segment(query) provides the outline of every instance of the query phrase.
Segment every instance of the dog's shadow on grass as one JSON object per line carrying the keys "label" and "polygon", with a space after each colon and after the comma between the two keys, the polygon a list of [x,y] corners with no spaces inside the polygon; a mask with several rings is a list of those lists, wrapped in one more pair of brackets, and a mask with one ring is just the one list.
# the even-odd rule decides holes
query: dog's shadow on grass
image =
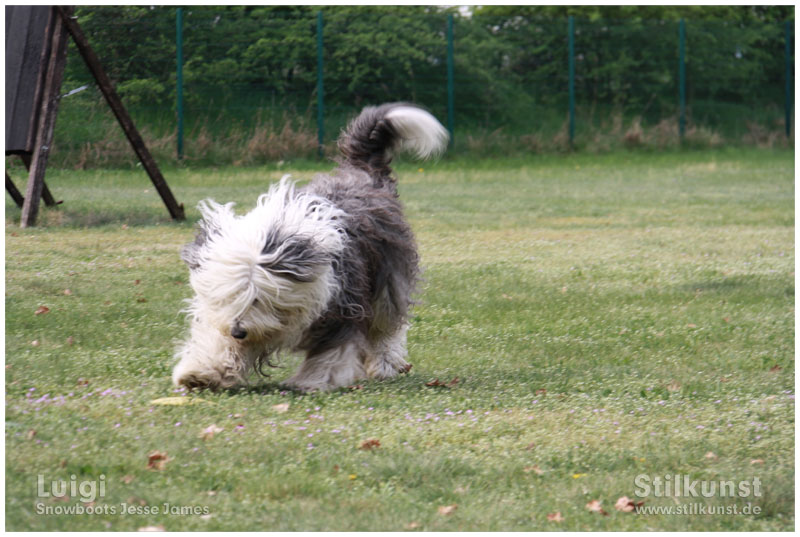
{"label": "dog's shadow on grass", "polygon": [[457,377],[440,381],[438,377],[432,380],[425,377],[403,375],[392,379],[384,380],[359,380],[348,386],[344,386],[328,391],[315,391],[307,392],[284,385],[277,381],[264,380],[256,384],[225,389],[219,391],[230,396],[245,395],[277,395],[310,396],[371,392],[380,392],[385,390],[414,391],[420,390],[446,393],[458,388],[463,388],[463,382]]}
{"label": "dog's shadow on grass", "polygon": [[363,385],[357,385],[339,388],[329,391],[312,391],[308,392],[283,385],[275,381],[265,381],[257,384],[221,390],[231,396],[244,395],[283,395],[304,396],[323,395],[339,393],[346,393],[362,389]]}
{"label": "dog's shadow on grass", "polygon": [[255,384],[222,390],[222,392],[232,396],[239,395],[267,395],[287,393],[300,393],[280,384],[279,382],[266,380]]}

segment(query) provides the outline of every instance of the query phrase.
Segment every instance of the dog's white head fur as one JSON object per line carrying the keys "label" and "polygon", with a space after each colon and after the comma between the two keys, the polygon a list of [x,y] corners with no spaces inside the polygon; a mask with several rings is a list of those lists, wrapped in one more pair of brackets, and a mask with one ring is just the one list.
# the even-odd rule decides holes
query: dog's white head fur
{"label": "dog's white head fur", "polygon": [[256,345],[269,348],[291,347],[327,305],[338,288],[332,264],[343,248],[346,237],[342,220],[344,214],[325,199],[296,190],[294,183],[286,176],[265,194],[259,197],[256,207],[246,215],[238,216],[232,211],[233,203],[223,205],[205,200],[199,207],[203,217],[200,227],[203,239],[190,246],[183,256],[191,268],[190,281],[195,294],[190,303],[189,313],[204,326],[239,340],[242,345]]}

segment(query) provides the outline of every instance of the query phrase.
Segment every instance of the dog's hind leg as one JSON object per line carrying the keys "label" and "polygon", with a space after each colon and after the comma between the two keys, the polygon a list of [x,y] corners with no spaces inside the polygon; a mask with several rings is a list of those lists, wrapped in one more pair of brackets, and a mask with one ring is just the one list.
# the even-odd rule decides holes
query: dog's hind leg
{"label": "dog's hind leg", "polygon": [[408,328],[408,324],[403,324],[392,334],[379,339],[373,343],[373,352],[369,354],[365,366],[367,375],[371,378],[382,379],[392,378],[398,374],[408,372],[411,368],[411,364],[406,361],[407,354],[406,343],[406,335]]}
{"label": "dog's hind leg", "polygon": [[325,391],[353,384],[355,380],[367,377],[363,365],[367,359],[369,347],[364,337],[359,334],[337,347],[317,353],[310,353],[293,376],[283,383],[285,386],[305,392],[316,391]]}

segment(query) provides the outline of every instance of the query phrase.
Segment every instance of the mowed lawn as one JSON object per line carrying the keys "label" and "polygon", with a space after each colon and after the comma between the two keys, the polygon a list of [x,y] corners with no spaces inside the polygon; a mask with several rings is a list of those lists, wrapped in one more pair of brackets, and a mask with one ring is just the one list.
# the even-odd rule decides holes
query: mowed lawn
{"label": "mowed lawn", "polygon": [[[171,530],[790,530],[794,528],[794,152],[733,150],[710,152],[551,156],[509,161],[451,161],[399,164],[400,190],[418,240],[425,271],[409,335],[411,374],[383,383],[367,381],[332,393],[304,395],[281,390],[300,358],[286,355],[280,366],[242,390],[187,395],[170,386],[171,356],[187,325],[180,311],[191,292],[178,249],[192,238],[200,198],[235,201],[242,212],[284,172],[306,181],[326,164],[264,168],[165,169],[165,177],[188,213],[187,223],[173,224],[142,170],[49,171],[48,182],[61,207],[42,209],[40,228],[18,229],[19,212],[7,196],[5,244],[6,530],[134,530],[153,526]],[[678,492],[673,483],[698,482]]]}

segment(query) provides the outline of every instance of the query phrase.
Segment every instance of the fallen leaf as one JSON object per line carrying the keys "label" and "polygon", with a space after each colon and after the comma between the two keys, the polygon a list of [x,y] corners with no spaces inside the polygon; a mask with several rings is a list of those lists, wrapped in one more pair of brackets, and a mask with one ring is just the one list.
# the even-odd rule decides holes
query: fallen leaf
{"label": "fallen leaf", "polygon": [[287,412],[290,406],[289,403],[280,403],[282,404],[277,404],[272,406],[272,409],[276,412],[280,413],[284,413]]}
{"label": "fallen leaf", "polygon": [[146,303],[147,301],[147,299],[145,298],[138,298],[137,301],[139,303]]}
{"label": "fallen leaf", "polygon": [[624,496],[619,498],[615,504],[615,509],[619,511],[625,512],[629,512],[633,511],[634,507],[633,503],[631,501],[627,496]]}
{"label": "fallen leaf", "polygon": [[63,294],[67,296],[68,296],[72,295],[72,291],[69,289],[64,289]]}
{"label": "fallen leaf", "polygon": [[26,437],[28,440],[32,440],[35,436],[37,433],[38,432],[34,429],[31,429],[27,432]]}
{"label": "fallen leaf", "polygon": [[71,336],[69,336],[66,341],[67,344],[69,345],[73,345],[74,343],[74,338]]}
{"label": "fallen leaf", "polygon": [[608,514],[601,506],[601,502],[598,500],[593,500],[586,504],[587,509],[592,512],[597,512],[604,516],[608,516]]}
{"label": "fallen leaf", "polygon": [[348,476],[349,480],[353,480],[357,479],[357,474],[349,474]]}
{"label": "fallen leaf", "polygon": [[771,372],[777,372],[781,371],[782,367],[778,365],[775,365],[768,370]]}
{"label": "fallen leaf", "polygon": [[595,512],[599,512],[602,511],[601,504],[602,503],[598,500],[593,500],[586,504],[586,508],[591,511]]}
{"label": "fallen leaf", "polygon": [[166,452],[154,451],[148,454],[148,460],[147,469],[159,471],[164,469],[167,462],[170,460]]}
{"label": "fallen leaf", "polygon": [[547,520],[553,522],[562,522],[564,519],[560,511],[555,513],[547,514]]}
{"label": "fallen leaf", "polygon": [[544,395],[547,393],[547,390],[543,388],[542,388],[535,390],[535,395],[539,396]]}
{"label": "fallen leaf", "polygon": [[371,438],[366,440],[360,445],[359,449],[364,450],[372,450],[377,448],[381,446],[380,441],[377,439]]}
{"label": "fallen leaf", "polygon": [[89,383],[89,381],[83,378],[79,378],[77,381],[77,385],[80,386],[87,386]]}
{"label": "fallen leaf", "polygon": [[426,383],[426,386],[433,387],[447,387],[449,388],[455,386],[459,381],[458,377],[454,377],[451,381],[446,383],[441,381],[437,378],[430,382]]}
{"label": "fallen leaf", "polygon": [[405,529],[411,530],[419,528],[422,525],[418,522],[414,521],[404,525]]}
{"label": "fallen leaf", "polygon": [[457,505],[455,504],[451,504],[453,505],[440,506],[437,511],[438,511],[438,514],[445,516],[453,514],[457,509]]}
{"label": "fallen leaf", "polygon": [[147,526],[138,528],[137,531],[142,532],[161,532],[165,531],[165,529],[163,525],[159,525],[157,526]]}
{"label": "fallen leaf", "polygon": [[644,503],[644,501],[635,502],[626,496],[623,496],[618,499],[615,505],[615,509],[624,512],[631,512],[640,508]]}
{"label": "fallen leaf", "polygon": [[764,463],[764,460],[762,459],[754,459],[750,461],[751,466],[752,465],[759,465]]}
{"label": "fallen leaf", "polygon": [[586,476],[588,474],[584,473],[576,473],[572,475],[573,480],[574,479],[578,479]]}
{"label": "fallen leaf", "polygon": [[36,347],[40,346],[40,342],[37,340],[35,340],[31,342],[32,347],[33,346]]}
{"label": "fallen leaf", "polygon": [[47,306],[41,305],[34,313],[35,315],[39,315],[46,314],[50,312],[50,310]]}
{"label": "fallen leaf", "polygon": [[213,424],[203,430],[200,437],[204,440],[208,440],[213,438],[215,434],[223,431],[224,429]]}
{"label": "fallen leaf", "polygon": [[689,328],[697,328],[697,325],[693,323],[690,323],[686,325],[688,329]]}
{"label": "fallen leaf", "polygon": [[705,454],[704,458],[710,460],[717,460],[718,458],[718,456],[714,453],[710,451]]}
{"label": "fallen leaf", "polygon": [[120,479],[122,483],[127,484],[129,484],[134,480],[134,476],[128,474],[124,476]]}
{"label": "fallen leaf", "polygon": [[673,380],[673,381],[669,383],[666,387],[668,391],[674,392],[680,390],[681,386],[678,382]]}
{"label": "fallen leaf", "polygon": [[150,401],[150,405],[165,406],[179,406],[203,403],[211,403],[199,398],[180,396],[176,397],[167,397],[155,399]]}
{"label": "fallen leaf", "polygon": [[214,515],[210,513],[206,514],[204,514],[199,517],[202,520],[210,520]]}
{"label": "fallen leaf", "polygon": [[541,475],[545,472],[537,465],[530,465],[532,466],[527,466],[522,470],[526,473],[528,473],[532,472],[538,475]]}
{"label": "fallen leaf", "polygon": [[134,281],[134,285],[139,285],[141,283],[139,279],[137,279]]}
{"label": "fallen leaf", "polygon": [[355,385],[351,385],[347,387],[350,391],[359,390],[363,389],[363,386],[359,384]]}

